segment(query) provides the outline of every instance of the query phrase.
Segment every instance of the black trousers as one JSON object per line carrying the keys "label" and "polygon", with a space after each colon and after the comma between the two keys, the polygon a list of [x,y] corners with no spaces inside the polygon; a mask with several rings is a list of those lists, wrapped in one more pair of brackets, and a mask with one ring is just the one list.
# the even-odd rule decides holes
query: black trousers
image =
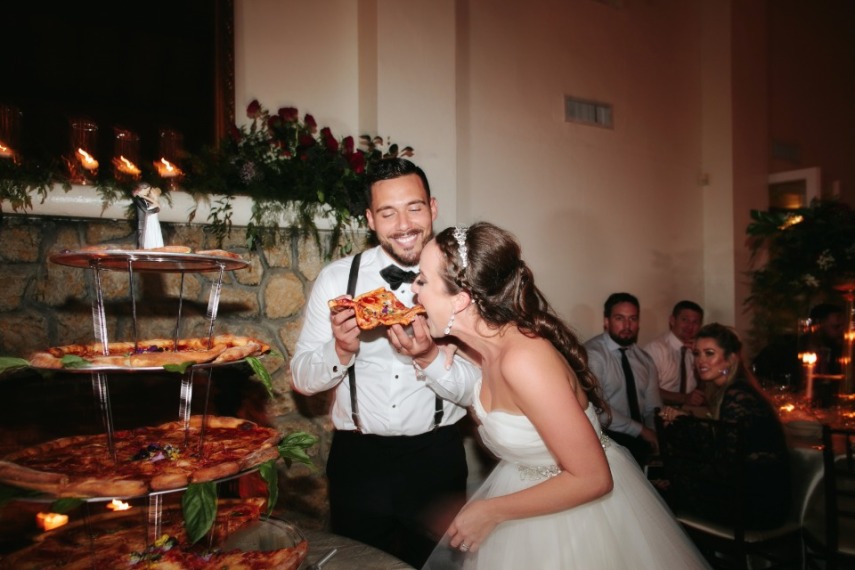
{"label": "black trousers", "polygon": [[415,436],[382,436],[344,431],[334,433],[327,465],[332,531],[386,551],[416,568],[421,568],[449,523],[465,502],[466,484],[468,472],[461,430],[456,425],[443,427],[431,432]]}

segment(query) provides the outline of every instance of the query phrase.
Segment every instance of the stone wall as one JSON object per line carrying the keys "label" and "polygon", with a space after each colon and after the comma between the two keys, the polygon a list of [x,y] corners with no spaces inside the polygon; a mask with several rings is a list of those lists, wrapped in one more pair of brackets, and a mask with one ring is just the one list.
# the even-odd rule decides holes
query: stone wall
{"label": "stone wall", "polygon": [[[240,254],[250,263],[248,268],[225,274],[214,332],[255,336],[271,344],[274,354],[262,360],[273,377],[275,398],[253,403],[245,389],[232,391],[233,406],[250,419],[266,418],[284,433],[300,430],[319,436],[320,444],[309,450],[317,470],[297,464],[280,471],[281,505],[320,527],[326,523],[327,509],[324,470],[331,427],[327,413],[329,400],[322,394],[308,399],[291,392],[288,359],[293,350],[301,327],[302,309],[314,279],[325,262],[316,241],[282,234],[269,237],[264,245],[252,251],[246,248],[244,228],[235,228],[222,245],[200,225],[161,223],[165,244],[183,244],[195,249],[221,247]],[[51,346],[93,341],[91,271],[63,266],[47,261],[51,254],[94,244],[114,244],[129,248],[137,247],[136,223],[125,220],[79,220],[7,214],[0,219],[0,356],[25,356],[33,351]],[[182,274],[136,273],[134,281],[136,308],[132,306],[127,272],[101,272],[109,337],[112,341],[133,339],[133,310],[137,311],[137,338],[170,337],[175,328]],[[205,336],[208,324],[205,314],[214,273],[184,273],[181,336]],[[4,442],[8,447],[28,438],[27,430],[9,427],[16,442]],[[0,398],[15,376],[0,376]],[[245,380],[256,394],[261,383],[253,379]],[[78,390],[85,398],[88,387]],[[26,425],[38,425],[36,419]]]}

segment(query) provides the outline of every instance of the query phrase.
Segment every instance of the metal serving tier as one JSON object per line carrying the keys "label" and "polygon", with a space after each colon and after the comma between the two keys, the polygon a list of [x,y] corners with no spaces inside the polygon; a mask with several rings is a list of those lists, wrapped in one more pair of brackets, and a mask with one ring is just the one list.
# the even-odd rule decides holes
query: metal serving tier
{"label": "metal serving tier", "polygon": [[94,268],[107,270],[171,272],[175,273],[194,272],[230,271],[246,268],[249,264],[246,260],[223,256],[149,251],[145,250],[96,250],[92,251],[66,251],[50,256],[50,261],[58,264],[80,268]]}
{"label": "metal serving tier", "polygon": [[[149,366],[145,367],[137,366],[83,366],[79,367],[47,368],[32,366],[32,368],[49,372],[58,372],[75,374],[112,373],[130,374],[141,373],[157,373],[161,374],[168,373],[163,366]],[[187,369],[207,369],[225,367],[244,363],[246,359],[224,362],[212,362],[196,363],[189,365]],[[265,355],[261,355],[256,358],[263,358]]]}
{"label": "metal serving tier", "polygon": [[[138,342],[137,309],[134,281],[138,272],[181,273],[176,323],[172,336],[177,346],[183,310],[185,272],[217,272],[216,277],[212,279],[206,314],[208,325],[207,338],[212,339],[225,272],[245,268],[249,265],[245,260],[224,255],[209,255],[148,250],[93,249],[89,250],[64,251],[50,256],[49,260],[54,263],[89,270],[93,278],[92,318],[95,338],[104,348],[109,346],[104,298],[101,277],[102,271],[125,271],[128,275],[128,288],[131,298],[133,329],[132,334],[134,342]],[[149,368],[123,367],[111,366],[74,369],[67,368],[62,370],[88,373],[91,377],[93,393],[99,403],[107,436],[108,450],[115,460],[116,452],[113,437],[114,428],[107,375],[111,373],[123,374],[146,371],[150,372],[163,371],[162,367]],[[211,363],[191,365],[181,376],[181,391],[179,407],[179,416],[186,424],[190,416],[193,387],[193,378],[196,373],[206,374],[208,378],[207,392],[210,392],[210,377],[215,366]],[[206,408],[210,393],[205,396]]]}

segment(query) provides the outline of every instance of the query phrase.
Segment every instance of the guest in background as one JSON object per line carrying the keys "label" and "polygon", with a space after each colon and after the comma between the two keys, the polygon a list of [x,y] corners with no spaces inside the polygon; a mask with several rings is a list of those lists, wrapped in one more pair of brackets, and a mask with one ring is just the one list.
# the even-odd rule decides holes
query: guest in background
{"label": "guest in background", "polygon": [[654,425],[655,409],[662,406],[656,366],[652,358],[637,345],[640,307],[638,299],[629,293],[611,293],[604,305],[604,332],[585,343],[589,367],[599,381],[604,397],[611,410],[611,418],[601,414],[601,420],[606,428],[606,432],[612,439],[628,448],[640,466],[645,467],[652,455],[658,454],[658,443]]}
{"label": "guest in background", "polygon": [[830,303],[821,303],[814,306],[809,313],[810,331],[800,338],[790,333],[784,334],[774,339],[757,354],[753,361],[753,372],[763,381],[768,381],[793,388],[803,388],[801,353],[814,352],[818,357],[813,369],[816,374],[840,374],[843,370],[841,362],[844,348],[844,333],[848,325],[845,310],[838,305]]}
{"label": "guest in background", "polygon": [[691,300],[682,300],[675,304],[669,319],[669,331],[647,344],[644,349],[654,360],[658,373],[658,382],[663,403],[678,406],[699,406],[704,404],[705,398],[703,391],[699,387],[694,367],[693,350],[696,335],[702,324],[704,315],[702,307]]}
{"label": "guest in background", "polygon": [[[745,518],[747,527],[753,529],[771,528],[782,524],[790,509],[791,499],[789,456],[782,425],[772,405],[759,390],[757,382],[743,364],[741,357],[742,344],[736,333],[730,328],[718,323],[711,323],[701,328],[696,339],[695,362],[699,378],[716,387],[710,402],[711,416],[715,419],[736,424],[742,428],[743,440],[741,449],[746,458],[743,468],[746,484]],[[703,488],[695,496],[698,504],[682,506],[706,518],[726,524],[733,522],[734,511],[731,487],[704,480]],[[701,431],[696,418],[684,410],[666,407],[661,412],[666,423],[665,430],[680,430],[680,439],[690,445],[699,445],[687,436],[692,430]],[[727,441],[720,465],[737,465],[735,458],[739,456],[739,441]],[[725,473],[722,477],[735,477],[736,473]],[[697,481],[703,480],[700,473]]]}
{"label": "guest in background", "polygon": [[457,424],[466,414],[475,382],[480,378],[480,369],[456,355],[451,365],[427,331],[422,317],[416,318],[404,349],[394,350],[383,326],[370,330],[359,330],[352,308],[331,314],[327,302],[348,292],[350,279],[354,279],[354,296],[386,285],[404,304],[412,305],[413,293],[410,284],[415,277],[422,248],[430,239],[438,209],[423,171],[407,159],[382,159],[368,172],[366,193],[368,199],[367,220],[380,245],[354,256],[333,261],[319,272],[305,310],[305,321],[291,362],[292,384],[297,392],[307,395],[330,391],[332,396],[330,415],[334,430],[326,468],[328,480],[332,531],[386,551],[419,568],[436,544],[436,530],[448,522],[435,520],[446,504],[449,517],[464,503],[468,471],[462,434]]}
{"label": "guest in background", "polygon": [[557,317],[538,287],[513,235],[485,221],[468,227],[447,228],[424,248],[416,287],[417,297],[427,310],[429,331],[437,338],[453,335],[478,355],[483,369],[482,381],[476,384],[473,407],[482,440],[500,461],[454,520],[425,568],[431,570],[512,570],[709,568],[707,564],[625,449],[602,434],[597,411],[605,409],[596,381],[586,364],[585,352],[574,333]]}

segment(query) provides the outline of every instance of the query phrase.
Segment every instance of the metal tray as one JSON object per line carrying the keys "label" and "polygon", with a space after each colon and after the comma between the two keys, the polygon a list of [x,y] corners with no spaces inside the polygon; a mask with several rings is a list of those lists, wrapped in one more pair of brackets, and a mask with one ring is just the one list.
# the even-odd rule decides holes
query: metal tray
{"label": "metal tray", "polygon": [[98,251],[64,251],[49,257],[50,261],[57,264],[80,268],[92,268],[116,271],[126,271],[130,269],[138,271],[175,272],[207,272],[223,270],[229,271],[246,268],[250,262],[226,257],[188,253],[157,252],[141,250],[100,250]]}

